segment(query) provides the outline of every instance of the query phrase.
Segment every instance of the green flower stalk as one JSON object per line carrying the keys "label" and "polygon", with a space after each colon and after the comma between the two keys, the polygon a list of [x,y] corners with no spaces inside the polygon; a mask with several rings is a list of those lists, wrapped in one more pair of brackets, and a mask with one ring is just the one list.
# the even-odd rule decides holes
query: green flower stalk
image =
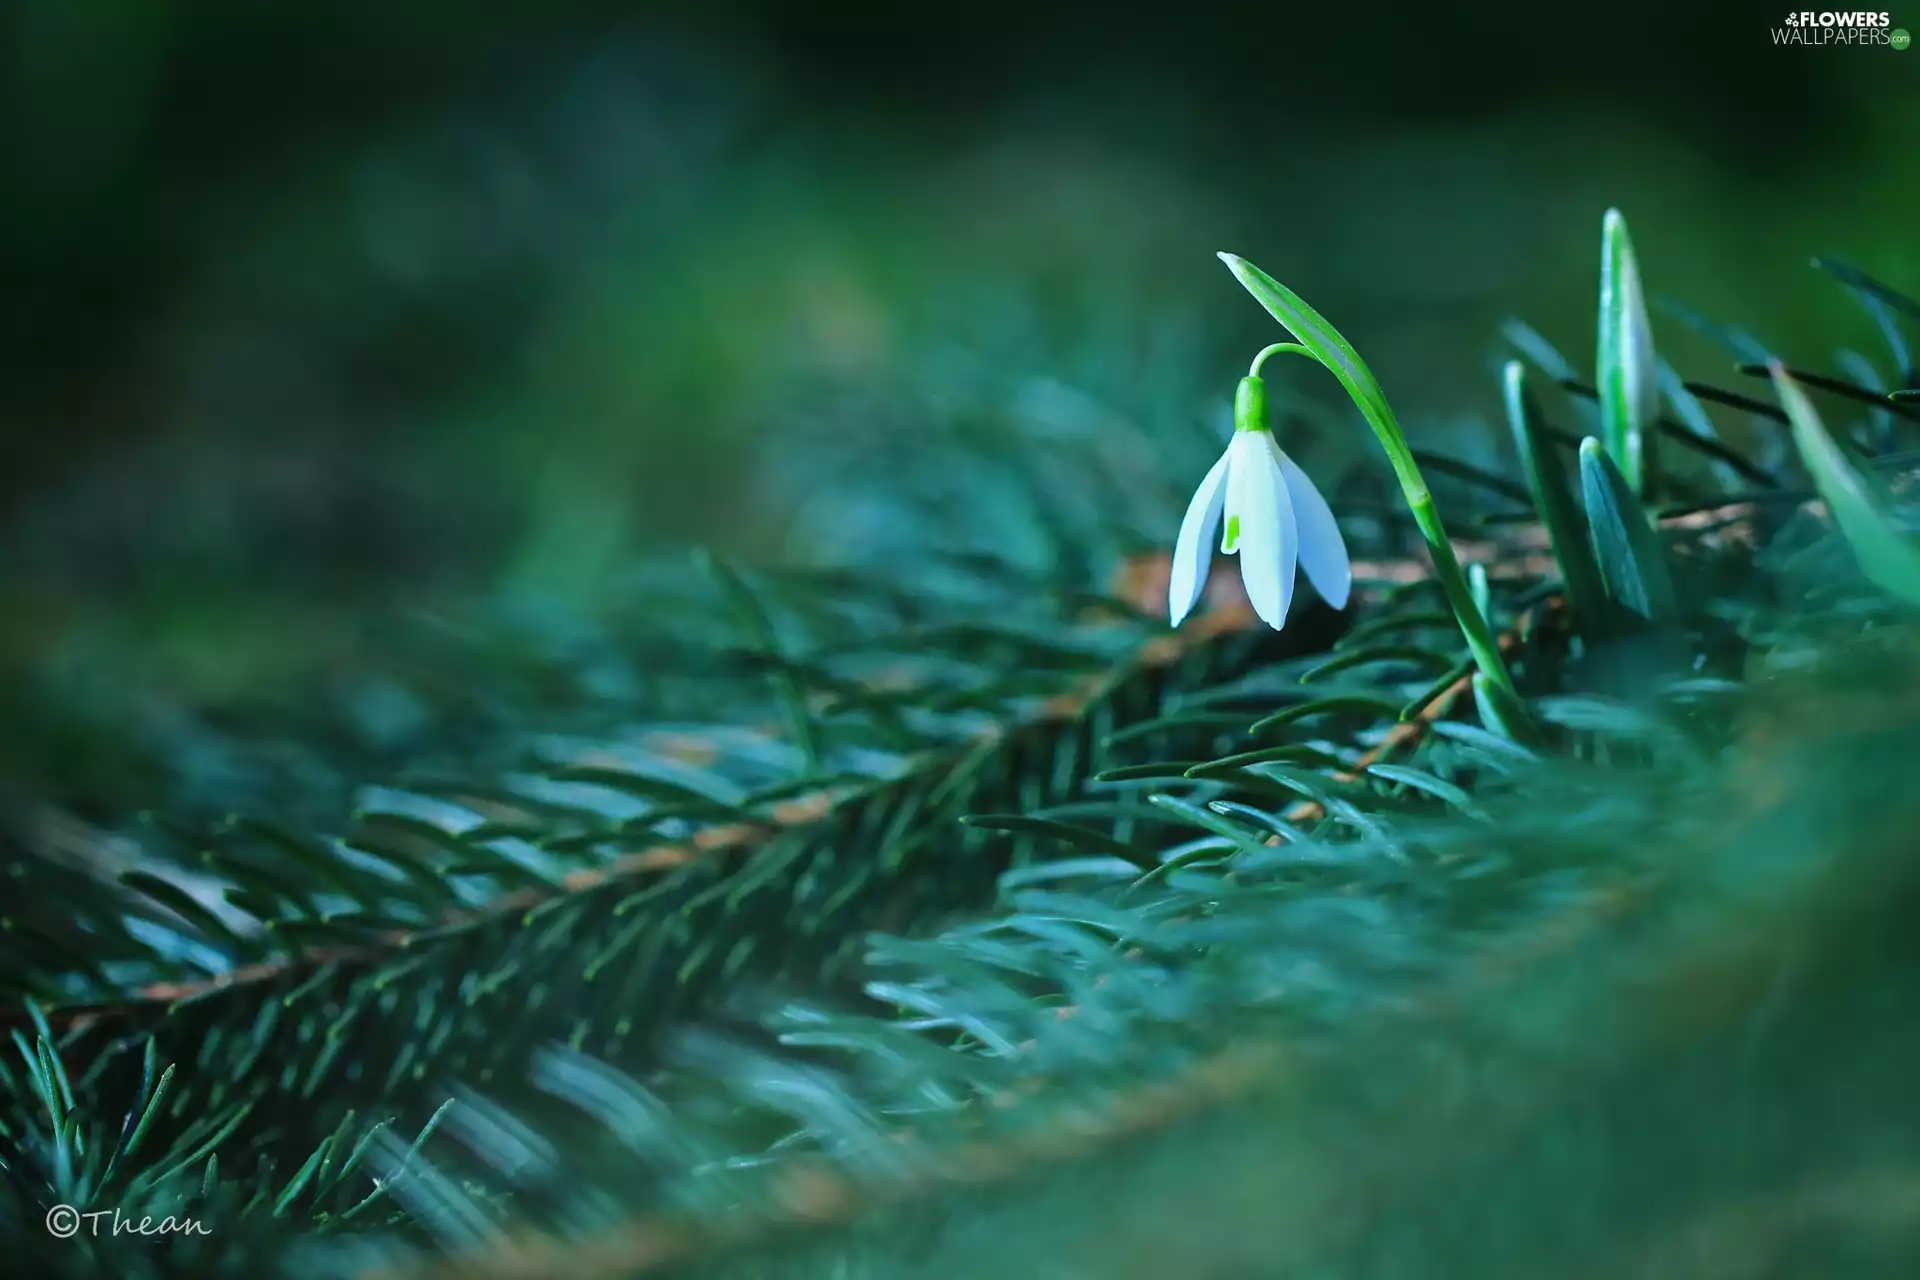
{"label": "green flower stalk", "polygon": [[1334,374],[1366,419],[1387,454],[1411,512],[1427,544],[1439,580],[1485,685],[1487,695],[1499,709],[1500,720],[1517,739],[1531,736],[1530,724],[1489,624],[1475,600],[1420,469],[1379,384],[1353,347],[1333,326],[1294,293],[1249,262],[1228,252],[1218,255],[1244,287],[1299,341],[1274,348],[1309,355]]}

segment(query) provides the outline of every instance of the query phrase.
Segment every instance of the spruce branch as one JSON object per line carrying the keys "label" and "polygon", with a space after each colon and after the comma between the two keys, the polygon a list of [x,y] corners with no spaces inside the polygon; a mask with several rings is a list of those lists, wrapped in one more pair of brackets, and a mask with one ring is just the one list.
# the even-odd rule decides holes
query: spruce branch
{"label": "spruce branch", "polygon": [[[281,958],[243,966],[203,981],[152,984],[119,1001],[58,1007],[47,1015],[58,1030],[84,1030],[105,1023],[138,1019],[165,1007],[305,978],[324,965],[347,971],[372,969],[436,937],[594,893],[637,890],[649,881],[700,862],[725,858],[739,860],[778,837],[818,827],[845,805],[870,802],[897,788],[935,788],[959,766],[977,767],[981,752],[1015,748],[1079,718],[1126,679],[1170,669],[1224,637],[1254,632],[1260,624],[1245,602],[1227,596],[1191,627],[1143,641],[1134,653],[1043,702],[1036,714],[1022,721],[988,727],[960,745],[939,748],[908,764],[898,778],[826,787],[778,802],[764,820],[727,822],[705,827],[687,839],[656,844],[598,865],[570,870],[559,884],[505,893],[477,908],[450,912],[431,927],[393,931],[361,945],[311,947]],[[1140,557],[1125,562],[1115,573],[1120,598],[1129,600],[1155,572],[1165,573],[1165,558]],[[1417,561],[1363,563],[1367,577],[1380,582],[1412,582],[1422,577]],[[676,734],[669,745],[673,754],[689,761],[712,757],[718,747],[695,732]],[[27,1025],[25,1010],[17,1005],[0,1010],[0,1026]],[[1360,601],[1377,600],[1379,594],[1362,591]],[[765,732],[777,733],[782,726],[765,726]]]}

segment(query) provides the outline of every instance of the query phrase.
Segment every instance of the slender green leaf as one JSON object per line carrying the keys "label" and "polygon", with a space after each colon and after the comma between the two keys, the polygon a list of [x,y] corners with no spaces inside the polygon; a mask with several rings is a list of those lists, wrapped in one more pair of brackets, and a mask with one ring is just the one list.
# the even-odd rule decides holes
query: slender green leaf
{"label": "slender green leaf", "polygon": [[1873,297],[1913,318],[1920,319],[1920,302],[1872,277],[1844,262],[1834,259],[1816,257],[1811,261],[1814,267],[1838,279],[1865,295]]}
{"label": "slender green leaf", "polygon": [[1484,679],[1482,673],[1474,672],[1471,686],[1476,707],[1484,727],[1490,734],[1501,735],[1523,747],[1538,741],[1533,718],[1523,705],[1517,705],[1517,694]]}
{"label": "slender green leaf", "polygon": [[135,870],[121,873],[120,881],[162,906],[192,925],[208,939],[227,943],[243,954],[257,949],[253,943],[239,935],[225,920],[182,888],[147,872]]}
{"label": "slender green leaf", "polygon": [[1398,719],[1403,722],[1412,720],[1420,715],[1439,698],[1465,678],[1475,669],[1475,663],[1468,657],[1440,675],[1421,693],[1399,710]]}
{"label": "slender green leaf", "polygon": [[1111,747],[1160,733],[1211,730],[1217,732],[1238,732],[1246,729],[1245,717],[1226,712],[1196,711],[1175,713],[1121,728],[1106,737],[1104,744]]}
{"label": "slender green leaf", "polygon": [[1156,793],[1148,797],[1149,803],[1198,827],[1228,840],[1243,851],[1255,854],[1264,853],[1266,846],[1264,838],[1222,815],[1172,796]]}
{"label": "slender green leaf", "polygon": [[1111,857],[1089,857],[1062,859],[1008,870],[999,877],[998,886],[1004,893],[1034,885],[1076,879],[1116,880],[1134,878],[1141,872],[1138,860]]}
{"label": "slender green leaf", "polygon": [[1771,357],[1768,347],[1744,329],[1713,320],[1694,310],[1670,299],[1660,299],[1656,306],[1664,314],[1674,318],[1733,353],[1737,359],[1765,361]]}
{"label": "slender green leaf", "polygon": [[1152,866],[1154,861],[1150,855],[1132,845],[1106,834],[1073,824],[1016,814],[968,814],[959,819],[964,825],[988,831],[1037,836],[1119,857],[1141,866]]}
{"label": "slender green leaf", "polygon": [[807,703],[807,691],[800,677],[787,663],[768,614],[740,574],[716,554],[704,553],[702,557],[709,572],[732,605],[737,616],[763,655],[774,664],[771,678],[783,709],[794,744],[800,750],[808,773],[823,772],[823,754],[817,725]]}
{"label": "slender green leaf", "polygon": [[1472,817],[1485,820],[1486,814],[1459,785],[1440,778],[1427,771],[1409,766],[1390,763],[1377,763],[1367,766],[1367,774],[1387,782],[1399,784],[1438,799]]}
{"label": "slender green leaf", "polygon": [[1794,439],[1805,465],[1866,576],[1889,594],[1909,603],[1920,604],[1920,547],[1887,516],[1884,498],[1876,492],[1864,474],[1852,464],[1843,446],[1827,432],[1811,403],[1783,367],[1776,363],[1772,370],[1773,382],[1792,424]]}
{"label": "slender green leaf", "polygon": [[1346,633],[1335,645],[1336,650],[1353,648],[1387,634],[1413,630],[1453,630],[1457,624],[1451,612],[1433,610],[1418,610],[1391,613],[1356,626]]}
{"label": "slender green leaf", "polygon": [[1128,782],[1144,780],[1183,779],[1187,778],[1187,770],[1205,762],[1189,761],[1161,761],[1118,767],[1095,774],[1092,781],[1104,783]]}
{"label": "slender green leaf", "polygon": [[1677,617],[1677,608],[1665,556],[1657,531],[1618,468],[1596,440],[1591,438],[1583,443],[1580,455],[1583,494],[1587,508],[1596,559],[1607,597],[1620,608],[1651,623],[1665,623]]}
{"label": "slender green leaf", "polygon": [[1436,671],[1446,669],[1453,660],[1450,656],[1412,645],[1396,644],[1363,647],[1344,651],[1309,669],[1299,677],[1303,683],[1360,666],[1381,663],[1408,664]]}
{"label": "slender green leaf", "polygon": [[1514,360],[1503,371],[1503,399],[1516,447],[1537,510],[1558,563],[1575,623],[1592,638],[1593,630],[1606,615],[1603,584],[1581,517],[1560,461],[1540,429],[1540,414],[1525,384],[1524,369]]}
{"label": "slender green leaf", "polygon": [[1501,324],[1500,331],[1503,337],[1552,380],[1570,379],[1576,376],[1574,366],[1555,346],[1536,330],[1517,318],[1510,318]]}
{"label": "slender green leaf", "polygon": [[1395,714],[1395,705],[1392,701],[1372,695],[1340,695],[1296,704],[1282,709],[1254,723],[1247,732],[1256,734],[1307,718],[1322,715],[1356,715],[1371,718]]}
{"label": "slender green leaf", "polygon": [[1337,770],[1347,768],[1346,762],[1336,756],[1322,750],[1301,744],[1286,744],[1230,755],[1189,770],[1187,776],[1195,778],[1207,777],[1221,770],[1235,769],[1256,764],[1282,762],[1303,764],[1310,767]]}

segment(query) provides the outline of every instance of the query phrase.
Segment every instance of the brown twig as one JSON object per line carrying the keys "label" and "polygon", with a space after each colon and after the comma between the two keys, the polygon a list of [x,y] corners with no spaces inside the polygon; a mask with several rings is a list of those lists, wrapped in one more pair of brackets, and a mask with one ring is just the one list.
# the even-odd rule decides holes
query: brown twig
{"label": "brown twig", "polygon": [[[1358,782],[1369,767],[1382,762],[1398,750],[1416,745],[1434,724],[1445,718],[1459,698],[1471,691],[1472,675],[1470,671],[1450,684],[1411,719],[1395,724],[1377,745],[1358,757],[1352,770],[1331,774],[1334,779],[1344,782]],[[1555,595],[1520,614],[1498,638],[1498,647],[1503,657],[1509,657],[1532,630],[1564,609],[1564,597]],[[1315,822],[1325,816],[1325,807],[1319,801],[1302,801],[1289,808],[1282,817],[1291,824]]]}

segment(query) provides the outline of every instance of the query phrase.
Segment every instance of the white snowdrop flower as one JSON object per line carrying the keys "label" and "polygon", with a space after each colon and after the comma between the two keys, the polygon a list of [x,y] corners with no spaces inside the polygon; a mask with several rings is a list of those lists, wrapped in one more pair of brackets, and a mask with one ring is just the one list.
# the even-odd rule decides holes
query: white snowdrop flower
{"label": "white snowdrop flower", "polygon": [[1257,615],[1274,630],[1281,629],[1289,611],[1297,565],[1329,605],[1343,609],[1349,598],[1352,574],[1349,554],[1333,514],[1314,484],[1279,446],[1267,424],[1265,384],[1260,377],[1246,377],[1238,385],[1235,410],[1236,429],[1226,451],[1202,480],[1184,516],[1172,558],[1169,592],[1171,624],[1178,627],[1202,595],[1210,566],[1214,536],[1224,521],[1219,547],[1223,554],[1238,555],[1245,591]]}

